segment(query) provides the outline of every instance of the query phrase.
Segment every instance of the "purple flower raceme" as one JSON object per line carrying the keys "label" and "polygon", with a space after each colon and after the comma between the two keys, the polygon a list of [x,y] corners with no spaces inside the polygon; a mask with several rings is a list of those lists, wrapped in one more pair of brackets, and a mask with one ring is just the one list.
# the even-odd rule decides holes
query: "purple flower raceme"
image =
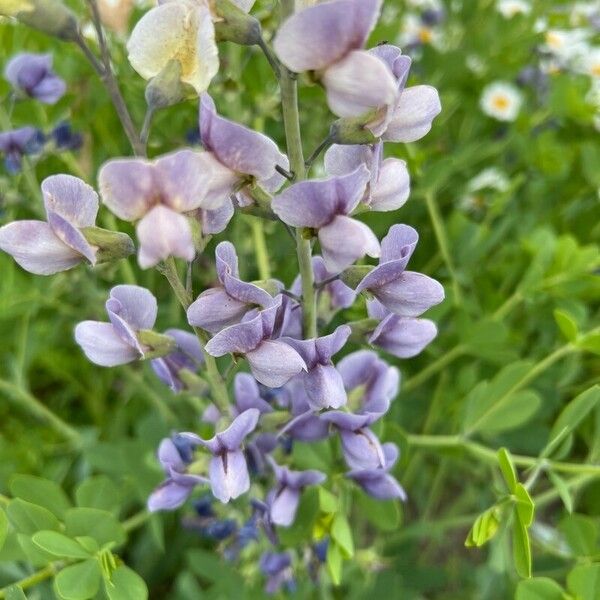
{"label": "purple flower raceme", "polygon": [[208,479],[198,475],[188,473],[187,468],[191,462],[193,445],[181,435],[170,438],[163,439],[158,450],[158,458],[167,478],[149,497],[147,502],[148,510],[152,512],[163,510],[172,510],[182,505],[190,495],[197,484],[208,484]]}
{"label": "purple flower raceme", "polygon": [[382,445],[384,461],[382,466],[374,469],[354,469],[345,474],[351,479],[361,486],[366,493],[375,498],[381,500],[387,500],[399,498],[404,501],[407,499],[406,493],[397,481],[389,472],[397,460],[399,454],[397,446],[392,443],[387,443]]}
{"label": "purple flower raceme", "polygon": [[350,173],[321,180],[304,181],[294,184],[273,199],[271,208],[287,225],[316,229],[325,265],[329,271],[338,273],[366,254],[373,257],[378,257],[380,252],[379,242],[369,227],[363,223],[349,216],[364,196],[370,174],[365,165],[361,165]]}
{"label": "purple flower raceme", "polygon": [[217,275],[221,285],[202,292],[190,306],[187,312],[188,322],[193,326],[200,327],[211,333],[215,333],[226,327],[240,322],[243,316],[252,309],[257,307],[266,308],[273,305],[275,301],[269,293],[255,285],[239,280],[238,259],[234,246],[229,242],[222,242],[216,247],[215,255]]}
{"label": "purple flower raceme", "polygon": [[316,410],[329,407],[338,408],[344,405],[347,399],[342,379],[340,374],[333,365],[331,357],[342,349],[351,333],[350,327],[346,325],[341,325],[331,335],[305,340],[298,340],[291,338],[281,338],[288,344],[297,351],[304,361],[307,368],[306,372],[300,373],[297,377],[303,381],[308,398],[310,408]]}
{"label": "purple flower raceme", "polygon": [[144,330],[151,330],[156,320],[157,312],[157,301],[150,291],[144,288],[133,285],[119,285],[112,288],[105,306],[110,322],[84,321],[78,324],[75,329],[75,340],[82,348],[89,360],[98,365],[109,367],[128,363],[145,357],[150,348],[140,341],[140,332]]}
{"label": "purple flower raceme", "polygon": [[251,408],[238,415],[227,429],[218,433],[209,440],[205,440],[192,433],[181,434],[197,445],[203,445],[212,455],[209,466],[209,476],[213,495],[222,502],[226,503],[248,491],[250,482],[247,464],[242,448],[243,441],[257,426],[260,413],[258,409]]}
{"label": "purple flower raceme", "polygon": [[437,328],[434,322],[428,319],[423,319],[403,317],[390,312],[378,300],[374,299],[367,302],[368,316],[381,321],[368,337],[369,343],[383,349],[387,352],[399,358],[410,358],[419,354],[437,335]]}
{"label": "purple flower raceme", "polygon": [[0,132],[0,153],[4,155],[4,165],[9,174],[14,174],[20,171],[23,156],[37,152],[43,144],[44,137],[41,131],[33,127],[29,126],[4,132]]}
{"label": "purple flower raceme", "polygon": [[269,457],[269,461],[274,471],[276,482],[276,487],[270,491],[267,497],[267,503],[269,507],[271,520],[274,524],[287,527],[293,523],[298,507],[302,490],[309,485],[318,485],[326,480],[326,475],[318,470],[293,471],[284,466],[279,465]]}
{"label": "purple flower raceme", "polygon": [[41,187],[47,217],[46,221],[31,220],[15,221],[0,228],[0,249],[12,255],[16,262],[27,271],[35,274],[48,275],[69,269],[86,259],[91,265],[95,265],[97,248],[88,242],[81,230],[94,225],[98,209],[98,196],[91,187],[78,178],[68,175],[53,175],[43,181]]}
{"label": "purple flower raceme", "polygon": [[405,161],[395,158],[383,159],[383,142],[372,145],[334,145],[325,153],[325,169],[328,175],[339,176],[353,171],[363,163],[370,171],[370,179],[365,196],[361,201],[373,211],[389,211],[398,209],[407,201],[410,190],[410,180]]}
{"label": "purple flower raceme", "polygon": [[260,569],[267,577],[266,592],[270,594],[275,594],[285,585],[289,591],[295,590],[295,582],[291,566],[291,558],[288,552],[279,553],[269,552],[264,552],[260,559]]}
{"label": "purple flower raceme", "polygon": [[55,104],[64,94],[66,90],[66,85],[63,79],[57,76],[52,69],[53,58],[51,54],[20,53],[16,55],[7,63],[4,74],[7,79],[16,91],[46,104]]}
{"label": "purple flower raceme", "polygon": [[283,341],[271,339],[273,333],[276,315],[281,303],[281,296],[277,296],[272,306],[260,311],[254,317],[251,312],[241,323],[229,326],[217,333],[206,345],[206,351],[213,356],[218,357],[231,353],[243,355],[248,362],[252,373],[257,381],[269,387],[280,387],[295,375],[306,369],[306,364],[298,353]]}
{"label": "purple flower raceme", "polygon": [[213,171],[212,165],[206,154],[190,150],[181,150],[163,156],[153,161],[136,158],[111,160],[104,164],[99,173],[99,186],[103,201],[110,210],[121,219],[132,222],[137,221],[136,232],[140,243],[138,261],[142,268],[149,268],[170,256],[176,256],[191,262],[196,254],[191,226],[185,214],[200,208],[219,209],[227,198],[207,197],[209,187],[216,176]]}
{"label": "purple flower raceme", "polygon": [[180,376],[180,372],[184,369],[195,373],[204,362],[204,359],[201,346],[197,336],[188,332],[178,329],[168,329],[163,334],[172,338],[176,345],[175,349],[167,355],[151,360],[151,364],[152,368],[161,381],[167,385],[175,392],[183,390],[185,385]]}
{"label": "purple flower raceme", "polygon": [[406,225],[393,225],[383,239],[381,245],[381,255],[378,266],[369,272],[356,287],[357,292],[367,291],[374,296],[390,311],[400,316],[407,317],[413,317],[418,316],[444,299],[444,289],[438,282],[423,274],[405,270],[418,241],[418,234],[413,228]]}
{"label": "purple flower raceme", "polygon": [[388,65],[378,57],[363,49],[368,37],[376,22],[381,8],[381,0],[334,0],[308,7],[294,14],[280,27],[274,40],[274,48],[278,57],[285,66],[295,72],[311,71],[320,79],[326,90],[329,107],[339,117],[351,117],[361,115],[371,110],[394,105],[398,93],[395,77]]}

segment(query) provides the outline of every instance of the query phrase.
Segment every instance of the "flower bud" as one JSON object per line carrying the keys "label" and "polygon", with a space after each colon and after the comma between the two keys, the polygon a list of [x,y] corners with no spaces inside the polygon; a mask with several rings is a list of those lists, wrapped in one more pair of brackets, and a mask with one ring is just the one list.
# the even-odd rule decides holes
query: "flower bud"
{"label": "flower bud", "polygon": [[125,258],[135,252],[135,248],[133,242],[129,236],[125,233],[112,231],[93,226],[80,229],[82,233],[90,245],[97,247],[96,256],[97,263],[109,262]]}
{"label": "flower bud", "polygon": [[75,14],[58,0],[0,0],[0,15],[15,17],[21,22],[46,34],[70,41],[76,40],[78,33],[78,23]]}
{"label": "flower bud", "polygon": [[145,93],[145,98],[148,106],[152,111],[174,105],[195,94],[194,89],[181,81],[182,71],[181,63],[175,59],[171,59],[166,65],[161,72],[150,80],[147,85]]}
{"label": "flower bud", "polygon": [[158,333],[152,330],[138,330],[137,335],[138,341],[144,346],[150,347],[148,351],[144,351],[144,359],[151,359],[169,355],[177,346],[175,340],[170,336]]}
{"label": "flower bud", "polygon": [[261,39],[261,27],[258,20],[245,12],[229,0],[216,0],[215,5],[215,11],[220,20],[215,20],[215,27],[216,37],[218,41],[229,41],[243,45],[251,45],[258,44]]}

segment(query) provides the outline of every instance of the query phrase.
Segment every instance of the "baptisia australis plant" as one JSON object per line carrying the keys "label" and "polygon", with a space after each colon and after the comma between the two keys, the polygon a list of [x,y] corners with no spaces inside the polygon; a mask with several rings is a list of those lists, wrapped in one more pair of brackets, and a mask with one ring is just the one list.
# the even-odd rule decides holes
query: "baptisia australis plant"
{"label": "baptisia australis plant", "polygon": [[[399,452],[384,423],[400,386],[400,373],[373,349],[401,358],[416,356],[437,335],[435,323],[420,316],[445,298],[440,284],[423,274],[406,270],[419,236],[410,225],[393,225],[381,241],[361,218],[361,213],[398,210],[409,198],[410,182],[405,161],[385,157],[385,142],[413,142],[427,133],[441,108],[436,90],[428,86],[406,87],[411,60],[388,43],[367,49],[367,40],[381,9],[379,0],[332,0],[292,12],[285,3],[284,19],[274,38],[274,51],[263,41],[257,21],[248,15],[252,2],[238,3],[168,0],[147,12],[136,25],[127,46],[133,67],[150,82],[148,89],[168,95],[168,83],[190,85],[198,95],[201,149],[180,149],[152,159],[142,156],[109,159],[98,172],[98,187],[103,204],[120,219],[135,224],[139,267],[156,269],[165,276],[185,312],[187,324],[175,323],[162,334],[153,329],[162,308],[151,291],[135,284],[113,286],[105,305],[108,322],[84,321],[75,327],[75,339],[91,362],[106,368],[148,359],[164,387],[194,395],[203,412],[198,432],[175,433],[161,442],[157,454],[165,479],[147,500],[149,511],[174,510],[196,495],[211,493],[222,505],[233,503],[235,508],[208,509],[213,540],[239,536],[227,546],[233,560],[248,543],[259,543],[265,552],[260,563],[271,591],[292,583],[304,551],[326,553],[331,577],[339,582],[342,546],[348,558],[347,524],[353,493],[391,502],[407,498],[394,470]],[[135,250],[127,235],[94,227],[100,200],[92,187],[69,175],[54,175],[41,183],[47,220],[15,222],[0,228],[0,247],[31,273],[50,275],[84,262],[94,268],[101,261],[122,259]],[[206,90],[218,69],[216,38],[261,46],[281,86],[287,156],[266,136],[221,116]],[[204,253],[212,235],[223,232],[237,211],[268,219],[295,238],[299,274],[290,285],[268,277],[252,282],[242,278],[237,250],[229,240],[220,241],[214,249],[216,278],[213,286],[196,291],[199,254],[208,273],[211,253]],[[323,85],[330,108],[337,117],[319,151],[326,148],[323,179],[306,178],[318,152],[304,163],[296,99],[297,73],[305,73]],[[47,59],[18,59],[9,68],[11,81],[29,95],[48,99],[60,91]],[[316,491],[320,504],[311,523],[302,523],[305,547],[281,533],[295,526],[303,501]],[[214,520],[231,509],[231,515],[244,513],[250,533],[242,536],[234,519]],[[321,459],[318,470],[297,462],[310,448]],[[187,264],[187,282],[181,281],[177,259]],[[175,83],[163,72],[175,65],[180,81]],[[204,523],[208,516],[197,507],[197,517]]]}

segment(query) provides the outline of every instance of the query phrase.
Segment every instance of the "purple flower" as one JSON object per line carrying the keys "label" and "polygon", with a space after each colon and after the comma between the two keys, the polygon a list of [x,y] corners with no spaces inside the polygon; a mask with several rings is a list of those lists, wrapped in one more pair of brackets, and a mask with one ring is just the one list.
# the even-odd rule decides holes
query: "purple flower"
{"label": "purple flower", "polygon": [[280,152],[276,144],[268,137],[218,115],[213,100],[206,92],[200,96],[200,106],[199,125],[201,142],[211,160],[215,174],[208,196],[218,207],[243,185],[245,179],[249,183],[252,178],[268,191],[272,192],[280,188],[285,178],[274,169],[277,165],[289,170],[289,162],[286,156]]}
{"label": "purple flower", "polygon": [[297,376],[303,381],[306,391],[310,408],[316,410],[329,407],[338,408],[346,403],[346,394],[341,376],[332,364],[331,357],[342,349],[352,331],[346,324],[337,328],[334,333],[326,336],[305,340],[298,340],[291,338],[283,338],[282,340],[295,349],[305,362],[307,371]]}
{"label": "purple flower", "polygon": [[74,132],[70,123],[66,121],[63,121],[53,129],[50,135],[54,141],[55,145],[58,150],[77,150],[83,145],[83,136],[78,132]]}
{"label": "purple flower", "polygon": [[51,54],[20,53],[14,56],[7,64],[5,70],[5,77],[17,91],[46,104],[55,104],[64,94],[66,90],[66,85],[63,79],[57,76],[52,69],[53,58]]}
{"label": "purple flower", "polygon": [[239,414],[251,408],[256,408],[262,415],[274,411],[271,405],[261,396],[259,387],[254,377],[247,373],[237,373],[234,379],[234,394],[236,406],[235,410]]}
{"label": "purple flower", "polygon": [[32,127],[25,127],[0,133],[0,153],[4,154],[4,162],[6,170],[11,174],[17,173],[21,168],[22,157],[26,154],[32,153],[37,151],[43,142],[43,135],[40,130]]}
{"label": "purple flower", "polygon": [[[158,449],[158,458],[168,478],[149,496],[147,503],[148,510],[152,512],[163,510],[172,510],[182,505],[190,495],[196,485],[208,483],[207,478],[187,473],[187,467],[191,460],[192,451],[190,442],[176,435],[174,439],[163,439]],[[178,446],[186,446],[186,451],[182,454]]]}
{"label": "purple flower", "polygon": [[419,354],[437,335],[437,328],[434,322],[428,319],[422,319],[403,317],[392,313],[385,308],[378,300],[374,299],[367,303],[369,317],[382,319],[368,339],[369,343],[379,347],[399,358],[410,358]]}
{"label": "purple flower", "polygon": [[81,232],[82,228],[94,225],[98,209],[98,198],[96,192],[88,185],[79,179],[69,175],[55,175],[47,178],[42,182],[41,188],[47,217],[47,221],[27,220],[12,222],[0,228],[0,249],[12,255],[16,262],[26,270],[34,274],[49,275],[72,268],[84,259],[94,266],[96,259],[96,248],[89,244]]}
{"label": "purple flower", "polygon": [[261,311],[254,317],[235,325],[228,326],[215,335],[206,345],[206,351],[213,356],[219,357],[229,353],[244,355],[256,380],[269,387],[279,387],[301,371],[306,369],[306,365],[298,353],[283,341],[270,339],[273,333],[276,314],[281,302],[282,297],[278,296],[271,307]]}
{"label": "purple flower", "polygon": [[399,316],[410,317],[418,316],[444,299],[444,291],[442,286],[436,281],[420,273],[406,271],[405,269],[418,241],[418,234],[413,228],[406,225],[392,225],[386,237],[382,239],[380,264],[367,274],[356,288],[357,293],[366,290],[372,294],[388,309]]}
{"label": "purple flower", "polygon": [[205,154],[186,149],[159,157],[155,162],[137,158],[112,160],[104,164],[99,173],[99,185],[104,203],[118,217],[127,221],[138,221],[136,229],[140,244],[138,262],[142,268],[148,268],[170,256],[176,256],[191,262],[196,254],[190,225],[184,213],[190,212],[202,206],[207,209],[218,209],[227,198],[217,200],[206,196],[211,181],[217,176]]}
{"label": "purple flower", "polygon": [[370,52],[380,60],[385,63],[392,72],[396,80],[397,92],[395,102],[387,107],[387,111],[380,116],[367,126],[375,136],[380,137],[385,141],[403,142],[408,143],[420,139],[430,131],[433,119],[442,111],[438,92],[434,87],[426,85],[419,85],[406,88],[405,84],[408,77],[411,62],[409,58],[401,54],[401,50],[394,46],[386,44],[373,48]]}
{"label": "purple flower", "polygon": [[286,552],[282,553],[264,552],[260,559],[260,569],[267,577],[266,592],[270,594],[274,594],[279,591],[282,586],[286,585],[291,592],[295,588],[295,584],[291,567],[291,556]]}
{"label": "purple flower", "polygon": [[284,466],[279,465],[269,457],[269,461],[274,471],[276,481],[276,485],[274,489],[270,491],[267,497],[267,503],[270,509],[270,514],[271,520],[274,524],[287,527],[293,523],[298,508],[301,492],[306,486],[313,485],[317,485],[325,481],[326,477],[322,472],[315,470],[293,471]]}
{"label": "purple flower", "polygon": [[176,347],[172,352],[165,356],[151,360],[151,364],[152,368],[158,377],[175,392],[185,389],[185,385],[179,376],[179,372],[184,369],[194,372],[204,363],[201,345],[196,335],[190,333],[179,329],[169,329],[164,332],[165,335],[170,337],[174,340]]}
{"label": "purple flower", "polygon": [[389,211],[398,209],[407,201],[410,190],[410,180],[405,161],[395,158],[383,159],[383,142],[372,145],[334,145],[325,153],[325,168],[328,175],[343,175],[353,171],[363,163],[370,171],[370,180],[365,196],[361,201],[373,211]]}
{"label": "purple flower", "polygon": [[379,16],[381,0],[335,0],[306,8],[292,15],[280,28],[274,40],[274,49],[281,62],[294,72],[314,71],[325,86],[329,107],[337,116],[346,117],[361,115],[372,109],[394,105],[398,91],[394,75],[386,63],[373,54],[362,49]]}
{"label": "purple flower", "polygon": [[147,349],[138,339],[137,331],[151,329],[155,322],[157,314],[157,303],[155,297],[147,289],[132,285],[119,285],[111,289],[109,298],[105,305],[110,322],[84,321],[78,324],[75,329],[75,340],[82,348],[88,359],[101,366],[113,366],[127,363],[143,358]]}
{"label": "purple flower", "polygon": [[253,284],[244,282],[239,278],[238,259],[234,246],[229,242],[222,242],[216,247],[215,254],[217,274],[221,286],[203,291],[187,310],[188,322],[193,326],[200,327],[212,333],[216,333],[225,327],[238,323],[248,311],[257,307],[267,308],[275,303],[273,297],[264,290]]}
{"label": "purple flower", "polygon": [[407,499],[406,493],[397,481],[389,472],[395,463],[398,457],[398,449],[396,445],[392,443],[387,443],[383,445],[384,462],[381,467],[372,469],[354,469],[347,473],[347,477],[353,479],[357,484],[361,486],[366,493],[375,498],[381,500],[386,500],[398,498],[404,501]]}
{"label": "purple flower", "polygon": [[287,224],[296,227],[304,227],[316,229],[325,265],[328,270],[336,273],[341,271],[366,254],[378,258],[380,250],[378,240],[368,226],[348,216],[356,207],[364,195],[366,186],[370,177],[369,170],[362,164],[357,169],[347,174],[322,180],[304,181],[294,184],[272,200],[272,209]]}
{"label": "purple flower", "polygon": [[209,466],[209,476],[213,495],[222,502],[226,503],[248,491],[250,484],[248,469],[242,448],[243,441],[256,427],[260,414],[257,409],[251,408],[237,416],[226,430],[219,432],[209,440],[204,440],[193,434],[186,434],[192,440],[208,449],[212,456]]}

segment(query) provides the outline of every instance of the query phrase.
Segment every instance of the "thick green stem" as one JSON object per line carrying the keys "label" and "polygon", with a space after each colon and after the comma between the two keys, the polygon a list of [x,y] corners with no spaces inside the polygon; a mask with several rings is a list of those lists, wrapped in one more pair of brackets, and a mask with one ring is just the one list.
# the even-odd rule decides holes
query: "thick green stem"
{"label": "thick green stem", "polygon": [[260,279],[262,280],[266,280],[271,278],[270,262],[266,243],[263,220],[259,218],[253,217],[249,219],[253,235],[254,246],[257,265]]}
{"label": "thick green stem", "polygon": [[[226,384],[218,368],[215,358],[206,352],[205,346],[208,341],[208,336],[206,332],[199,328],[193,328],[201,344],[206,368],[206,375],[212,394],[212,399],[222,413],[227,414],[230,409],[229,397]],[[173,257],[169,257],[165,262],[163,268],[159,269],[162,274],[166,277],[181,305],[186,311],[190,305],[192,300],[190,295],[182,283],[176,268],[176,265]]]}
{"label": "thick green stem", "polygon": [[82,445],[82,438],[79,432],[73,428],[55,414],[30,393],[12,383],[0,379],[0,390],[11,400],[18,406],[23,408],[34,416],[47,424],[63,437],[71,442],[78,447]]}

